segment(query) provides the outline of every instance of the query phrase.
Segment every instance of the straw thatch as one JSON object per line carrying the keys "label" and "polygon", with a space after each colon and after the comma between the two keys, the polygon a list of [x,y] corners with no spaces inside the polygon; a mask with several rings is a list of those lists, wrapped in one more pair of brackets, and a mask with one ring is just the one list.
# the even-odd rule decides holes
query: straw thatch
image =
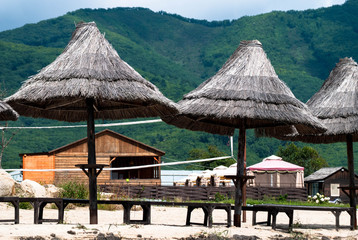
{"label": "straw thatch", "polygon": [[303,135],[297,133],[293,135],[282,136],[276,135],[274,136],[282,139],[308,142],[315,143],[324,143],[345,142],[348,134],[353,135],[353,141],[358,141],[358,64],[351,58],[344,58],[339,61],[326,80],[319,91],[308,100],[307,104],[313,115],[317,117],[327,128],[327,132],[320,134],[309,134]]}
{"label": "straw thatch", "polygon": [[99,31],[95,22],[77,24],[71,40],[61,55],[53,62],[44,68],[37,74],[26,81],[17,93],[5,99],[11,106],[22,115],[26,116],[47,118],[68,121],[82,121],[87,119],[85,99],[92,98],[95,102],[95,118],[110,119],[119,119],[160,116],[170,113],[177,113],[176,105],[161,94],[158,88],[145,79],[124,61],[120,57],[114,49]]}
{"label": "straw thatch", "polygon": [[202,83],[199,87],[188,94],[178,103],[181,114],[177,116],[167,117],[163,118],[164,121],[170,124],[196,131],[203,131],[225,135],[233,135],[234,129],[239,127],[243,124],[247,128],[268,127],[285,126],[280,128],[280,132],[289,131],[288,125],[295,125],[300,132],[321,132],[325,130],[323,126],[311,115],[306,106],[296,98],[284,82],[279,79],[265,53],[260,42],[256,40],[251,41],[242,41],[237,49],[224,65],[214,76]]}
{"label": "straw thatch", "polygon": [[10,120],[15,121],[17,120],[19,116],[17,112],[16,112],[6,103],[2,101],[0,101],[0,121],[5,121]]}

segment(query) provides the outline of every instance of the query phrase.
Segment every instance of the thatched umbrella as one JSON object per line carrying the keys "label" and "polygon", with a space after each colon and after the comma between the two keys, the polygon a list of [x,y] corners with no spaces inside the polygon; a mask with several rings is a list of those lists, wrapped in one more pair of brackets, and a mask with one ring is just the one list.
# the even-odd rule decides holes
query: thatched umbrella
{"label": "thatched umbrella", "polygon": [[[329,76],[325,81],[320,90],[307,101],[307,105],[314,116],[316,116],[327,129],[326,132],[319,134],[300,134],[296,132],[295,134],[283,135],[277,132],[273,134],[265,132],[259,132],[259,134],[271,136],[285,140],[300,141],[311,143],[325,143],[346,142],[347,146],[347,154],[348,168],[350,176],[349,188],[350,196],[350,206],[356,209],[356,197],[354,175],[353,141],[358,141],[358,64],[351,58],[344,58],[339,61],[331,72]],[[356,227],[356,210],[351,218],[353,222]]]}
{"label": "thatched umbrella", "polygon": [[10,105],[9,106],[6,102],[0,101],[0,121],[6,121],[8,120],[15,121],[17,120],[19,116],[18,113],[13,110]]}
{"label": "thatched umbrella", "polygon": [[178,102],[180,115],[162,118],[165,122],[187,129],[225,135],[233,135],[235,128],[239,129],[238,167],[236,177],[235,211],[234,218],[234,226],[240,226],[241,204],[242,206],[241,194],[244,176],[244,157],[246,142],[246,129],[262,127],[280,127],[280,131],[290,132],[289,126],[294,124],[301,133],[320,132],[326,130],[308,111],[305,104],[296,99],[288,87],[278,78],[259,41],[242,41],[239,47],[215,75],[204,82],[196,89],[184,96],[183,100]]}
{"label": "thatched umbrella", "polygon": [[90,196],[90,224],[97,224],[97,197],[96,182],[97,168],[95,154],[94,119],[123,119],[141,117],[154,117],[177,112],[175,104],[161,94],[158,88],[146,80],[130,66],[120,58],[115,50],[100,32],[94,22],[77,24],[71,40],[60,56],[53,62],[44,68],[37,74],[26,81],[16,93],[5,100],[22,115],[26,116],[46,118],[72,122],[87,121],[88,151],[88,168]]}

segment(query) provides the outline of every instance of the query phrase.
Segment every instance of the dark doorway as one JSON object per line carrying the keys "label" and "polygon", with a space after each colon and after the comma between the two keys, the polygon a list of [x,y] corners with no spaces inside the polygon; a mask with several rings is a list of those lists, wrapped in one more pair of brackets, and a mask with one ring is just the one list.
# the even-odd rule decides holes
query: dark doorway
{"label": "dark doorway", "polygon": [[[111,170],[111,179],[159,179],[159,167],[149,167],[147,168],[134,169],[126,170]],[[155,157],[111,157],[110,166],[112,168],[118,168],[138,166],[157,164]]]}

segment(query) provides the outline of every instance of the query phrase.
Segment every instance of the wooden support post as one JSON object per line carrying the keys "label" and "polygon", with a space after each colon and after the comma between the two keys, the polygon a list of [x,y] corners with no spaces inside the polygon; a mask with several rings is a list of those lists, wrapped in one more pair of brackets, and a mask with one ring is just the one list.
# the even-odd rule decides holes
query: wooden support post
{"label": "wooden support post", "polygon": [[350,202],[350,207],[354,208],[353,215],[352,213],[351,220],[351,225],[353,225],[355,229],[357,229],[357,225],[356,212],[357,212],[356,207],[356,197],[355,180],[354,165],[353,146],[353,138],[351,134],[348,134],[346,138],[347,148],[348,172],[349,170],[349,182]]}
{"label": "wooden support post", "polygon": [[[94,100],[92,99],[86,99],[87,111],[88,116],[87,123],[88,157],[88,164],[96,164],[95,141],[95,137],[94,114],[94,106],[93,108]],[[97,203],[97,179],[96,168],[88,169],[89,185],[89,202],[90,220],[90,224],[98,224]]]}
{"label": "wooden support post", "polygon": [[[247,197],[246,192],[246,180],[248,179],[243,179],[243,185],[242,187],[243,191],[242,189],[243,206],[246,206],[246,201]],[[247,175],[246,168],[247,165],[246,160],[246,135],[245,133],[245,137],[244,154],[244,173],[245,177]],[[246,223],[246,212],[244,209],[242,212],[242,222]]]}
{"label": "wooden support post", "polygon": [[238,143],[239,143],[238,150],[238,160],[237,165],[236,184],[235,199],[234,218],[234,226],[239,227],[241,227],[241,215],[243,198],[242,197],[244,169],[244,159],[246,140],[246,130],[244,125],[243,123],[239,130],[239,134]]}

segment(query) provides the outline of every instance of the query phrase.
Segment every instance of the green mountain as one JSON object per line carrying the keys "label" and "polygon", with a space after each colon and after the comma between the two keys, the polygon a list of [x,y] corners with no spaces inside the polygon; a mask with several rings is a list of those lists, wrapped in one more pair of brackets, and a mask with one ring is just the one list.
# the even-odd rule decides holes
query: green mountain
{"label": "green mountain", "polygon": [[[75,27],[73,23],[83,21],[95,21],[100,30],[114,47],[122,58],[147,79],[156,85],[169,98],[176,101],[215,73],[224,63],[237,47],[241,40],[257,39],[261,41],[266,52],[281,80],[285,81],[297,98],[305,102],[319,89],[324,80],[340,58],[351,57],[358,61],[358,0],[349,0],[343,5],[304,11],[273,12],[250,17],[245,17],[232,21],[217,21],[211,22],[186,18],[176,15],[139,8],[95,9],[82,9],[57,18],[26,25],[18,29],[0,32],[0,83],[7,95],[14,93],[26,79],[51,62],[60,54],[68,42]],[[209,144],[218,146],[220,150],[229,153],[227,145],[228,137],[184,130],[161,123],[111,128],[111,129],[167,152],[164,161],[185,160],[192,148],[205,148]],[[86,136],[86,129],[74,129],[18,130],[13,140],[4,152],[3,168],[18,167],[21,163],[18,153],[45,152]],[[253,132],[249,130],[247,138],[247,152],[248,166],[271,154],[275,154],[279,146],[286,143],[275,139],[255,138]],[[346,165],[346,152],[344,143],[331,145],[313,145],[331,166]],[[52,121],[44,119],[21,118],[10,126],[68,125],[68,123]],[[8,129],[5,133],[9,137],[15,130]]]}

